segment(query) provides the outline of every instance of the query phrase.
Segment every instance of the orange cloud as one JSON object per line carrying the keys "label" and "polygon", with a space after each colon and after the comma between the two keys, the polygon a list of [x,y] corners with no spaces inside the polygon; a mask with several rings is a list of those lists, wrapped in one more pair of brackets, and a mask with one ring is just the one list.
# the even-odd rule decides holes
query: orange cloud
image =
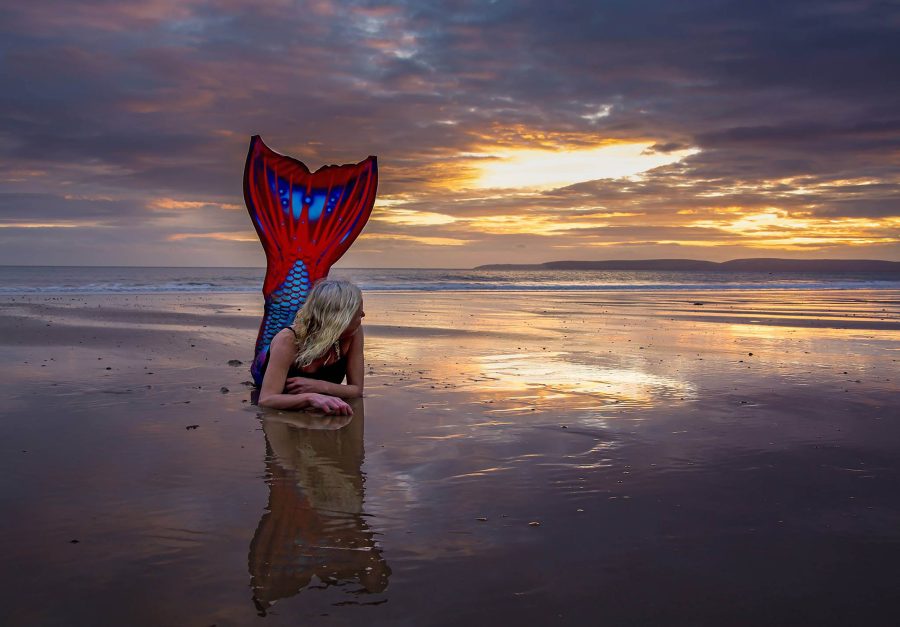
{"label": "orange cloud", "polygon": [[210,239],[222,241],[247,242],[258,242],[256,234],[243,232],[212,232],[210,233],[178,233],[167,236],[167,241],[180,241],[190,239]]}
{"label": "orange cloud", "polygon": [[416,236],[396,234],[372,233],[364,235],[361,241],[382,240],[391,240],[402,241],[433,246],[461,246],[469,243],[471,240],[443,237],[436,237]]}
{"label": "orange cloud", "polygon": [[168,210],[177,209],[196,209],[206,207],[216,207],[228,210],[239,210],[244,207],[234,204],[221,203],[210,201],[195,201],[179,200],[171,198],[161,198],[153,200],[150,204],[151,208]]}
{"label": "orange cloud", "polygon": [[690,224],[696,227],[717,229],[735,235],[726,242],[731,245],[737,244],[755,248],[796,249],[818,249],[835,245],[855,246],[893,243],[900,242],[900,218],[889,217],[876,220],[869,218],[817,218],[806,215],[793,215],[781,209],[772,208],[766,211],[748,214],[728,220],[700,220]]}
{"label": "orange cloud", "polygon": [[0,228],[24,228],[28,229],[33,228],[98,228],[103,226],[97,222],[66,222],[8,222],[4,223],[0,222]]}

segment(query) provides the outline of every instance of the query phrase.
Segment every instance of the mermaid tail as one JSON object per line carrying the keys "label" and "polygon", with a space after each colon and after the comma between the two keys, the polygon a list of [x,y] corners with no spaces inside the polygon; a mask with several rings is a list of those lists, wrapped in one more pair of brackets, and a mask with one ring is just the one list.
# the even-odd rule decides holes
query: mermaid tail
{"label": "mermaid tail", "polygon": [[272,338],[282,329],[291,324],[314,283],[327,275],[330,268],[347,250],[364,227],[373,207],[377,184],[377,160],[373,155],[355,165],[325,166],[313,173],[300,161],[274,152],[265,145],[259,136],[252,136],[244,173],[244,195],[247,208],[266,254],[267,268],[263,289],[265,308],[256,343],[251,373],[257,386],[261,385],[264,365]]}

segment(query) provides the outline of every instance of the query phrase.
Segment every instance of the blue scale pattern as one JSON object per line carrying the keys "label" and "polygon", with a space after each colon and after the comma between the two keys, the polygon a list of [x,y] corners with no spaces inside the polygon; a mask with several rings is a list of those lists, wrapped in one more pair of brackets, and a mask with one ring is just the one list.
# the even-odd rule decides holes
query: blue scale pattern
{"label": "blue scale pattern", "polygon": [[283,283],[272,294],[266,301],[266,310],[265,321],[263,325],[264,331],[259,348],[264,349],[268,347],[276,333],[293,323],[295,317],[309,294],[309,273],[306,269],[306,265],[301,261],[295,261]]}
{"label": "blue scale pattern", "polygon": [[265,314],[264,331],[261,344],[257,349],[267,349],[273,337],[282,329],[292,324],[297,312],[305,301],[310,289],[309,275],[304,263],[298,260],[293,265],[282,285],[272,293],[265,303]]}

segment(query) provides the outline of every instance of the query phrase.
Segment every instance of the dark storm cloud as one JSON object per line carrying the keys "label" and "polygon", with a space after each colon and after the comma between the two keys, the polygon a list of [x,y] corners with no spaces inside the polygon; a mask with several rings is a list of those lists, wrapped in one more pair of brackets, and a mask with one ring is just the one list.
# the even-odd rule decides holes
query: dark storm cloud
{"label": "dark storm cloud", "polygon": [[[598,3],[594,1],[310,2],[89,1],[28,3],[3,10],[0,52],[0,174],[6,194],[0,206],[5,221],[97,220],[116,225],[116,215],[147,222],[143,237],[168,247],[170,234],[209,231],[250,231],[247,221],[232,211],[153,205],[155,199],[230,205],[241,204],[240,179],[248,136],[259,132],[277,150],[299,156],[314,168],[326,162],[354,162],[371,153],[380,155],[382,196],[405,195],[409,208],[462,218],[521,212],[549,219],[588,205],[600,212],[636,212],[667,230],[685,228],[685,211],[702,212],[724,206],[771,207],[829,218],[897,216],[900,203],[900,82],[891,79],[900,63],[900,12],[895,3],[870,1],[721,1]],[[696,146],[702,151],[675,165],[658,168],[639,181],[601,180],[528,196],[486,197],[431,188],[435,180],[452,175],[462,153],[483,152],[487,147],[551,143],[563,136],[567,145],[591,145],[605,139],[648,140],[659,154]],[[399,224],[371,224],[372,233],[463,237],[466,222],[425,228]],[[689,228],[693,240],[709,236],[703,229]]]}
{"label": "dark storm cloud", "polygon": [[126,201],[103,199],[69,198],[57,195],[42,193],[0,193],[0,223],[25,222],[44,222],[60,220],[74,220],[86,222],[100,222],[109,223],[122,222],[132,223],[136,220],[142,220],[148,213],[145,206]]}

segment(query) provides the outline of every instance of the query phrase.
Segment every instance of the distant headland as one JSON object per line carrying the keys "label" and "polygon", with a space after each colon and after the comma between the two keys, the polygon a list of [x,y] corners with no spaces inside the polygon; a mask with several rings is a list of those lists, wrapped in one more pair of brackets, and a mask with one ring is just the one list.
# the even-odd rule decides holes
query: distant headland
{"label": "distant headland", "polygon": [[807,272],[830,273],[900,273],[900,262],[881,260],[851,259],[794,259],[772,258],[747,258],[720,262],[686,259],[605,260],[599,261],[554,261],[537,264],[492,264],[476,266],[475,270],[614,270],[637,271],[719,271],[742,272]]}

